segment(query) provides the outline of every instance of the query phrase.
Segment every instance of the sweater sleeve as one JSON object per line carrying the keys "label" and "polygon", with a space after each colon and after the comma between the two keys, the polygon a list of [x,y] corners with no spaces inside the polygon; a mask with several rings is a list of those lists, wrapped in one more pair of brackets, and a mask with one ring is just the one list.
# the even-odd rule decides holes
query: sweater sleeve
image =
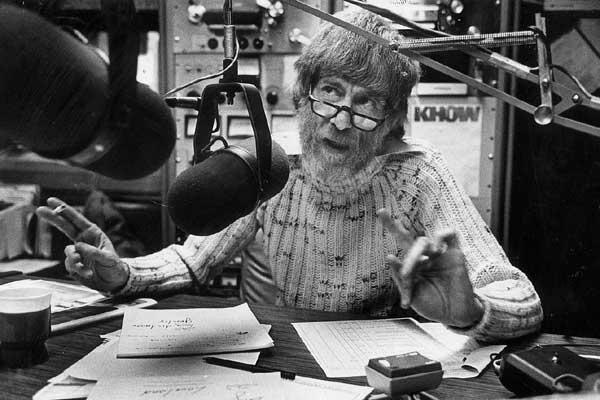
{"label": "sweater sleeve", "polygon": [[539,330],[543,317],[540,300],[532,284],[525,274],[510,263],[503,250],[465,192],[456,181],[439,152],[432,152],[422,157],[418,157],[416,168],[423,180],[418,184],[422,202],[418,219],[426,236],[432,237],[437,231],[451,228],[457,232],[461,249],[465,256],[467,268],[475,294],[484,307],[483,317],[478,323],[468,329],[457,329],[460,333],[469,335],[479,340],[491,342],[518,337]]}
{"label": "sweater sleeve", "polygon": [[187,289],[193,286],[195,280],[201,284],[207,283],[220,269],[252,240],[258,228],[256,213],[252,213],[247,216],[239,219],[223,230],[212,235],[204,237],[189,235],[183,245],[171,245],[153,254],[135,258],[124,258],[123,260],[129,267],[129,277],[127,283],[115,295],[136,295],[147,293],[170,292]]}

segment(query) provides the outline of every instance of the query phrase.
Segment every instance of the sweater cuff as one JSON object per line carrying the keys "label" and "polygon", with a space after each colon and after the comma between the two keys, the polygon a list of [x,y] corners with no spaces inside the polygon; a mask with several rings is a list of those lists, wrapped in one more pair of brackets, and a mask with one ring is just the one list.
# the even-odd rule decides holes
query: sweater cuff
{"label": "sweater cuff", "polygon": [[123,259],[122,258],[123,263],[127,266],[128,272],[128,276],[127,280],[123,286],[122,287],[115,291],[104,293],[105,295],[114,297],[118,297],[130,295],[132,292],[132,269],[129,262],[127,260]]}
{"label": "sweater cuff", "polygon": [[[189,287],[191,283],[190,272],[182,262],[177,263],[175,258],[179,256],[167,248],[159,252],[150,255],[122,260],[127,266],[129,270],[129,276],[124,286],[109,295],[116,296],[128,296],[161,292],[172,292],[181,290]],[[168,264],[170,268],[163,268]]]}
{"label": "sweater cuff", "polygon": [[449,327],[458,333],[470,336],[479,341],[488,342],[498,342],[522,336],[539,330],[543,317],[540,301],[532,286],[526,282],[514,280],[505,280],[496,282],[474,290],[475,295],[484,307],[484,312],[480,321],[473,326],[464,329]]}
{"label": "sweater cuff", "polygon": [[489,340],[490,327],[493,325],[493,315],[490,302],[482,296],[480,296],[475,290],[474,294],[475,298],[479,301],[483,308],[483,313],[481,319],[473,325],[463,328],[448,326],[449,329],[459,334],[470,336],[478,340]]}

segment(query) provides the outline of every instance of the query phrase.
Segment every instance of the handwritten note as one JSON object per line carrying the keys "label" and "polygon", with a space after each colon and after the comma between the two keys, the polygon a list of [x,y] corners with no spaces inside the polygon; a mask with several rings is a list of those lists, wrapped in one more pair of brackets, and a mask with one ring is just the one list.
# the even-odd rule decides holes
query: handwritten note
{"label": "handwritten note", "polygon": [[373,388],[306,378],[298,378],[294,381],[281,379],[278,373],[265,373],[259,374],[242,373],[224,377],[216,375],[175,376],[167,377],[139,377],[134,379],[114,378],[99,381],[90,394],[87,400],[129,400],[135,398],[147,400],[202,400],[206,399],[245,400],[256,399],[267,400],[304,400],[308,398],[315,400],[325,399],[332,400],[358,400],[363,399],[371,392]]}
{"label": "handwritten note", "polygon": [[121,358],[132,357],[150,357],[237,352],[273,347],[273,341],[261,326],[246,303],[235,307],[216,309],[204,309],[200,308],[190,309],[156,310],[130,309],[125,311],[122,330],[119,341],[117,356]]}
{"label": "handwritten note", "polygon": [[365,320],[295,323],[293,325],[308,348],[328,377],[365,376],[365,368],[370,358],[418,351],[425,356],[439,361],[455,363],[459,362],[457,354],[437,341],[421,328],[417,322],[410,318]]}
{"label": "handwritten note", "polygon": [[[168,357],[152,358],[117,358],[118,343],[120,330],[104,336],[107,341],[96,348],[64,371],[67,376],[90,381],[95,381],[109,377],[164,376],[219,374],[225,374],[229,372],[238,372],[240,371],[205,363],[202,355],[180,356],[173,358]],[[254,365],[258,360],[260,352],[241,352],[239,353],[229,353],[213,354],[210,356]],[[268,333],[270,325],[261,325]],[[62,382],[64,377],[59,376],[57,381]]]}

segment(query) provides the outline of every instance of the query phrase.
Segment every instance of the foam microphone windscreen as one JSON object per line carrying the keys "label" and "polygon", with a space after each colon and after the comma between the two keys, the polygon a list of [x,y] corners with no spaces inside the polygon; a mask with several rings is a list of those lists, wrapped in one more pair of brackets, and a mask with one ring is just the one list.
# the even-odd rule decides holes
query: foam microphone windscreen
{"label": "foam microphone windscreen", "polygon": [[[108,66],[94,49],[38,15],[24,9],[0,3],[0,110],[0,136],[21,144],[43,156],[56,159],[66,159],[85,149],[101,132],[112,129],[109,124],[111,107]],[[142,177],[158,169],[168,159],[175,142],[175,123],[165,102],[160,96],[145,85],[137,83],[137,98],[131,109],[132,115],[128,126],[118,131],[115,145],[99,159],[82,166],[91,170],[116,179],[130,179]]]}
{"label": "foam microphone windscreen", "polygon": [[[226,151],[217,151],[208,158],[182,172],[175,180],[168,193],[168,209],[171,217],[177,226],[189,234],[204,236],[218,232],[225,228],[236,220],[252,212],[255,206],[259,189],[255,171],[239,157]],[[289,175],[289,167],[287,156],[282,148],[276,142],[272,141],[272,163],[270,173],[262,195],[259,200],[263,202],[274,196],[282,190],[286,183]],[[254,139],[250,138],[237,145],[244,148],[256,159],[256,153]]]}

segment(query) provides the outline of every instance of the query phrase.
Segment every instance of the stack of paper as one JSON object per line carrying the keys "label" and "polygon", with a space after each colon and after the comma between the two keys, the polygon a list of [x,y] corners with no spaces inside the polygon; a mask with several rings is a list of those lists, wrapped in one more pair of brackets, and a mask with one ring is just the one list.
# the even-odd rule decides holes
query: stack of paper
{"label": "stack of paper", "polygon": [[[169,357],[117,358],[124,331],[117,331],[103,337],[106,341],[58,376],[49,380],[49,384],[34,395],[33,400],[51,400],[87,398],[91,400],[122,400],[141,397],[147,400],[188,400],[229,399],[234,400],[245,399],[310,400],[362,400],[371,392],[373,388],[300,377],[290,380],[282,379],[279,373],[264,373],[256,374],[205,363],[201,355]],[[200,331],[200,337],[206,337],[207,333],[191,322],[180,322],[181,315],[172,312],[181,310],[156,310],[159,314],[145,316],[146,329],[153,331],[157,316],[162,316],[158,323],[172,326],[181,324],[185,326],[175,332],[188,331],[187,326],[196,326]],[[249,328],[247,318],[242,317],[251,310],[245,306],[233,309],[219,309],[220,318],[209,312],[204,320],[207,325],[217,319],[237,317],[244,329]],[[260,352],[213,354],[212,356],[248,364],[257,364]],[[223,331],[225,337],[233,335],[236,340],[229,342],[228,348],[253,346],[262,335],[251,335],[246,342],[237,339],[239,326],[236,322],[234,331]],[[164,341],[164,327],[156,337],[163,344],[159,349],[171,348],[164,343],[178,343],[171,337]],[[206,345],[198,346],[196,340],[188,343],[191,349],[206,349]],[[135,314],[126,322],[138,325],[140,315]],[[184,314],[196,321],[196,314],[183,309]],[[270,325],[260,325],[260,328],[267,337]],[[186,340],[190,339],[189,332],[184,334],[175,333]],[[223,340],[215,341],[216,347],[223,348]],[[173,346],[179,351],[187,346]],[[143,354],[156,355],[144,349]],[[151,339],[156,336],[152,334],[145,339]],[[139,325],[133,332],[139,333]],[[132,339],[131,333],[127,341]]]}
{"label": "stack of paper", "polygon": [[221,309],[203,309],[199,308],[187,309],[159,310],[129,309],[125,311],[122,331],[118,348],[118,357],[151,357],[236,352],[261,349],[273,347],[273,342],[271,338],[262,327],[246,303],[239,306]]}
{"label": "stack of paper", "polygon": [[[125,311],[123,330],[103,336],[106,341],[58,376],[50,379],[50,384],[34,395],[34,400],[45,400],[79,398],[87,396],[96,383],[107,379],[118,378],[133,379],[144,376],[193,376],[239,374],[239,371],[205,363],[199,354],[211,354],[212,356],[248,364],[256,364],[260,353],[246,351],[257,349],[272,347],[274,343],[268,333],[270,326],[260,324],[248,306],[244,304],[236,307],[217,309],[149,310],[140,314],[136,308]],[[175,359],[169,355],[179,355]],[[124,354],[129,358],[120,358]]]}

